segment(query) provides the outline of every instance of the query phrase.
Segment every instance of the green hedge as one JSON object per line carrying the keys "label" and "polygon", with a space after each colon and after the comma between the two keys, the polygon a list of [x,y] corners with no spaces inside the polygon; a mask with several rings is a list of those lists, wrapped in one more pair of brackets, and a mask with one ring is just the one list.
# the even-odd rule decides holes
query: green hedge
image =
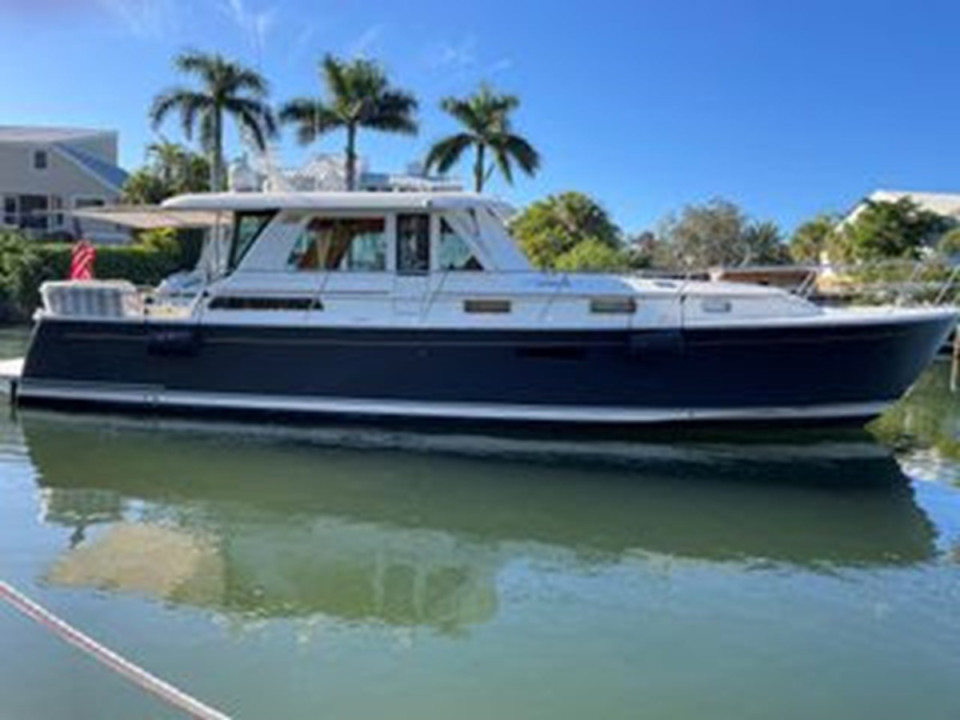
{"label": "green hedge", "polygon": [[[0,323],[21,322],[29,318],[40,303],[39,288],[44,281],[67,279],[73,247],[70,243],[33,241],[16,232],[0,232]],[[125,279],[137,285],[155,285],[172,273],[193,267],[198,257],[202,236],[195,233],[179,236],[170,231],[144,233],[135,244],[123,246],[98,246],[94,271],[97,278],[108,279]]]}

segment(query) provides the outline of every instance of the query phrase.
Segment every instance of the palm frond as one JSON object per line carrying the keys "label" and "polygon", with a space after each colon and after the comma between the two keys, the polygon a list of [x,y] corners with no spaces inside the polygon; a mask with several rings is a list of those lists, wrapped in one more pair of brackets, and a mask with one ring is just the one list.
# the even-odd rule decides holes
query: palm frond
{"label": "palm frond", "polygon": [[534,175],[540,168],[541,160],[539,153],[525,138],[514,134],[505,134],[498,144],[498,152],[501,150],[517,163],[524,173],[530,176]]}
{"label": "palm frond", "polygon": [[318,108],[322,103],[311,98],[305,97],[299,97],[291,100],[281,105],[278,114],[280,122],[284,124],[293,124],[305,122],[311,122],[318,111]]}
{"label": "palm frond", "polygon": [[321,72],[323,80],[332,99],[335,103],[339,99],[349,97],[351,93],[345,71],[345,63],[330,54],[326,54],[321,62]]}
{"label": "palm frond", "polygon": [[482,123],[476,114],[474,106],[467,100],[458,99],[458,98],[449,97],[441,100],[441,108],[457,120],[464,126],[474,132],[482,128]]}
{"label": "palm frond", "polygon": [[265,128],[261,117],[246,110],[240,110],[234,114],[235,120],[239,126],[242,133],[246,135],[260,151],[264,151],[267,146],[267,137]]}
{"label": "palm frond", "polygon": [[468,99],[486,116],[492,116],[496,115],[505,116],[517,108],[520,103],[518,96],[498,92],[487,83],[483,83],[475,94]]}
{"label": "palm frond", "polygon": [[403,91],[395,90],[390,90],[370,99],[370,112],[359,119],[363,126],[379,130],[412,135],[417,133],[419,128],[415,115],[418,105],[416,98],[411,94]]}
{"label": "palm frond", "polygon": [[513,176],[511,160],[511,155],[504,147],[493,147],[494,160],[497,166],[507,183],[513,185]]}
{"label": "palm frond", "polygon": [[181,119],[181,123],[184,134],[188,139],[192,137],[198,114],[208,112],[212,104],[209,98],[203,94],[180,87],[175,87],[159,94],[154,100],[149,111],[149,115],[153,129],[158,129],[172,112],[179,112]]}
{"label": "palm frond", "polygon": [[225,102],[224,107],[225,112],[229,113],[248,134],[260,150],[264,150],[267,144],[267,140],[277,135],[277,122],[270,107],[264,102],[248,98],[231,98]]}
{"label": "palm frond", "polygon": [[377,62],[364,58],[358,58],[345,65],[344,71],[349,87],[349,93],[355,101],[367,101],[373,98],[377,98],[389,91],[389,83],[384,70]]}
{"label": "palm frond", "polygon": [[234,89],[238,91],[246,91],[259,98],[266,97],[269,93],[269,82],[259,73],[254,70],[234,63],[230,63],[231,72]]}
{"label": "palm frond", "polygon": [[213,84],[217,66],[223,62],[223,58],[218,54],[210,54],[195,50],[187,50],[174,58],[174,67],[183,74],[197,76],[207,85]]}
{"label": "palm frond", "polygon": [[448,172],[460,159],[465,151],[475,142],[475,137],[466,133],[461,133],[440,140],[431,147],[424,162],[426,171],[429,171],[434,168],[441,174]]}
{"label": "palm frond", "polygon": [[318,136],[329,131],[343,126],[343,120],[331,109],[321,101],[310,98],[296,98],[282,105],[279,112],[279,119],[282,124],[295,126],[298,142],[302,145],[308,145],[314,142]]}

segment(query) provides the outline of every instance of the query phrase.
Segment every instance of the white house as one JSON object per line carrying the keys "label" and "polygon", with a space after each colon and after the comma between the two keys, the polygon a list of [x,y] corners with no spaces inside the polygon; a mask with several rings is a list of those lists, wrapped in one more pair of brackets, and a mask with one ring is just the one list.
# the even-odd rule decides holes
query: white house
{"label": "white house", "polygon": [[[230,188],[251,191],[341,191],[346,189],[346,161],[344,156],[333,154],[317,154],[299,168],[280,168],[272,161],[272,153],[262,154],[252,153],[252,161],[244,156],[231,163],[229,170]],[[357,188],[361,191],[394,192],[457,192],[463,189],[459,180],[443,176],[428,175],[419,164],[410,164],[405,173],[387,173],[370,171],[366,159],[358,158],[357,177]]]}
{"label": "white house", "polygon": [[[903,199],[910,199],[922,209],[960,221],[960,193],[944,193],[888,190],[876,190],[865,199],[870,201],[895,203]],[[841,225],[845,225],[855,221],[866,207],[866,202],[862,201],[841,221]]]}
{"label": "white house", "polygon": [[74,220],[65,210],[114,204],[118,201],[127,173],[118,166],[118,137],[116,132],[89,129],[42,127],[0,126],[0,227],[19,228],[36,237],[55,235],[83,236],[95,242],[110,243],[125,242],[130,235],[122,229],[102,223]]}

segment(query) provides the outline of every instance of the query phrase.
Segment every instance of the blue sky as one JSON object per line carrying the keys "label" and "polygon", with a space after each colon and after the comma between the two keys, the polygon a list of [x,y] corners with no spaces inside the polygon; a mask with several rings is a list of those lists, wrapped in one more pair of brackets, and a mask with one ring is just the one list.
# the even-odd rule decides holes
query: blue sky
{"label": "blue sky", "polygon": [[[271,80],[274,100],[317,92],[316,61],[324,52],[375,57],[386,65],[396,83],[415,91],[421,99],[421,135],[416,139],[362,134],[360,150],[381,170],[398,170],[422,155],[430,142],[455,128],[436,106],[441,97],[469,92],[483,80],[522,96],[516,126],[540,147],[545,161],[540,176],[511,188],[496,182],[492,190],[518,205],[566,188],[586,191],[600,200],[628,232],[649,228],[669,211],[719,195],[737,202],[755,217],[775,220],[788,229],[815,212],[845,209],[873,189],[960,190],[960,52],[958,3],[839,0],[673,0],[669,2],[485,0],[481,3],[423,0],[0,0],[0,124],[96,125],[120,130],[124,166],[141,164],[144,145],[154,137],[144,116],[153,94],[178,80],[169,65],[176,51],[189,47],[222,51],[261,69]],[[298,164],[306,153],[287,139],[281,148],[286,162]],[[332,135],[313,149],[341,151],[342,136]],[[170,139],[181,139],[173,121],[164,131]]]}

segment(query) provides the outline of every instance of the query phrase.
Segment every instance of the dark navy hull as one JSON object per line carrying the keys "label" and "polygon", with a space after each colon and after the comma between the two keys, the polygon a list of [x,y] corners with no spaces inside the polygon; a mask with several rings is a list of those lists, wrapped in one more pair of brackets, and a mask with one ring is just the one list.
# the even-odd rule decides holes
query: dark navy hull
{"label": "dark navy hull", "polygon": [[929,362],[954,323],[946,312],[895,320],[799,326],[647,331],[611,331],[382,329],[225,326],[42,319],[35,329],[20,388],[20,401],[25,404],[64,403],[180,411],[355,415],[359,416],[592,423],[638,423],[782,421],[864,421],[901,396]]}

